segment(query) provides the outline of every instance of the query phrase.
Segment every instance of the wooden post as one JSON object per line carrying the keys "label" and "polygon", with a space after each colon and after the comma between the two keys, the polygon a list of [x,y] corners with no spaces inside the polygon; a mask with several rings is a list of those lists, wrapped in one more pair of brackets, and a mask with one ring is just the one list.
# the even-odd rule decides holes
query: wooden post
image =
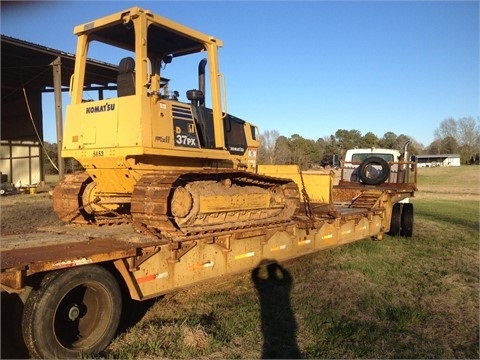
{"label": "wooden post", "polygon": [[62,102],[62,90],[61,67],[61,58],[57,57],[51,64],[53,68],[53,78],[55,101],[56,127],[57,137],[57,153],[59,176],[59,180],[63,179],[64,173],[64,161],[61,156],[61,152],[63,145],[63,125]]}

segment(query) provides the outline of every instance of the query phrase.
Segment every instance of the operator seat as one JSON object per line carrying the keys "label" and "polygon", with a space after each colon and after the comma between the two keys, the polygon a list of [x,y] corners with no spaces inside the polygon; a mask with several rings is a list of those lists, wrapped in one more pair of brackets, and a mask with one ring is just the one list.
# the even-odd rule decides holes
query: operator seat
{"label": "operator seat", "polygon": [[128,57],[121,59],[118,69],[119,73],[117,77],[117,93],[118,97],[126,96],[135,95],[135,77],[134,73],[135,65],[135,60],[131,57]]}

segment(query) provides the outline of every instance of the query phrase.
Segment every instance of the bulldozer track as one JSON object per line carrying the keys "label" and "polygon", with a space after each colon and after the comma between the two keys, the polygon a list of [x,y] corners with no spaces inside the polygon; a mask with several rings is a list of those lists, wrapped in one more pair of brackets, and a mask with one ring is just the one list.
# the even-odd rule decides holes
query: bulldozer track
{"label": "bulldozer track", "polygon": [[217,229],[211,228],[200,231],[192,231],[186,234],[178,230],[169,232],[149,227],[144,224],[132,220],[132,225],[136,231],[152,236],[172,242],[180,242],[193,241],[217,238],[225,236],[237,236],[242,233],[242,237],[247,232],[260,230],[265,231],[297,225],[296,219],[291,220],[281,221],[273,221],[234,227]]}
{"label": "bulldozer track", "polygon": [[[68,174],[56,187],[53,194],[54,210],[62,221],[80,224],[91,224],[101,226],[106,226],[130,223],[139,231],[155,235],[159,238],[165,238],[171,241],[179,241],[194,240],[211,236],[219,236],[260,229],[289,225],[293,223],[293,219],[298,210],[300,202],[300,197],[297,185],[293,181],[232,170],[217,170],[184,173],[180,172],[157,172],[144,175],[136,185],[131,197],[130,214],[123,214],[112,210],[102,205],[102,201],[95,202],[96,208],[105,211],[88,212],[83,209],[90,204],[82,204],[82,193],[86,186],[92,181],[87,173]],[[222,214],[215,213],[191,220],[192,224],[182,226],[176,223],[175,217],[172,213],[171,204],[174,191],[178,188],[188,184],[205,182],[206,189],[212,183],[225,182],[227,187],[236,185],[239,189],[258,188],[267,190],[281,188],[281,193],[284,198],[286,211],[282,209],[263,209],[249,213],[243,210],[232,211],[226,211]],[[212,218],[221,217],[227,218],[227,212],[230,217],[230,221],[219,221],[212,223]]]}
{"label": "bulldozer track", "polygon": [[[80,224],[94,223],[97,225],[109,225],[126,223],[130,221],[130,217],[107,208],[101,203],[99,198],[87,203],[82,203],[82,194],[86,186],[92,181],[87,173],[83,172],[66,175],[56,186],[53,193],[53,207],[56,214],[62,221]],[[85,208],[93,203],[103,210],[92,213],[87,212]]]}
{"label": "bulldozer track", "polygon": [[[150,228],[156,229],[168,237],[178,239],[221,234],[289,222],[298,208],[299,200],[298,189],[295,183],[288,180],[235,171],[216,171],[203,171],[199,173],[156,173],[144,175],[137,184],[132,195],[131,210],[133,221],[141,223]],[[245,211],[236,211],[242,215],[237,214],[233,211],[224,211],[220,214],[216,213],[193,219],[191,224],[182,226],[176,223],[171,207],[173,192],[178,188],[190,183],[213,181],[217,182],[230,181],[235,185],[245,187],[253,186],[265,189],[276,187],[282,188],[289,211],[280,211],[280,216],[268,217],[268,211],[264,211],[263,218],[255,218],[255,213],[249,214]],[[240,218],[240,221],[221,221],[227,218],[236,218]],[[216,222],[212,222],[212,218],[220,218]]]}
{"label": "bulldozer track", "polygon": [[81,173],[67,174],[55,187],[52,198],[53,200],[53,208],[55,212],[62,221],[82,224],[89,223],[92,218],[87,216],[88,214],[82,211],[84,206],[81,203],[81,194],[84,188],[90,180],[90,178],[88,174],[84,172]]}

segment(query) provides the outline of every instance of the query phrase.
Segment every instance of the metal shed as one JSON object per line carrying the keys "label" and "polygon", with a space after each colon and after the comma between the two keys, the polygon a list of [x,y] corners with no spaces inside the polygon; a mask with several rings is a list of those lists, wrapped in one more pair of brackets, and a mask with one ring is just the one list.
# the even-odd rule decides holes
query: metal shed
{"label": "metal shed", "polygon": [[426,167],[447,166],[461,166],[460,158],[460,154],[428,154],[424,155],[417,155],[418,167]]}
{"label": "metal shed", "polygon": [[[11,183],[34,184],[44,180],[42,165],[44,153],[42,148],[43,138],[43,127],[42,94],[46,92],[55,92],[55,108],[57,131],[57,144],[60,149],[62,141],[62,112],[61,93],[68,90],[70,79],[74,68],[75,56],[71,54],[7,36],[1,34],[1,134],[0,171],[2,175],[2,181],[6,180]],[[89,88],[99,90],[116,88],[117,66],[89,59],[87,63],[86,83]],[[59,158],[59,176],[63,177],[63,163]]]}

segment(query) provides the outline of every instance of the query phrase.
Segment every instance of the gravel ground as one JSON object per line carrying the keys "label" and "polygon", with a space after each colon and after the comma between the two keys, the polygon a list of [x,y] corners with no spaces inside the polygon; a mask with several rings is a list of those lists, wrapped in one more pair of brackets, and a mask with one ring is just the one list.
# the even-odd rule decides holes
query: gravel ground
{"label": "gravel ground", "polygon": [[0,200],[1,235],[17,234],[35,231],[38,227],[54,226],[63,224],[56,215],[53,210],[52,201],[48,192],[44,192],[36,194],[22,194],[2,196]]}

